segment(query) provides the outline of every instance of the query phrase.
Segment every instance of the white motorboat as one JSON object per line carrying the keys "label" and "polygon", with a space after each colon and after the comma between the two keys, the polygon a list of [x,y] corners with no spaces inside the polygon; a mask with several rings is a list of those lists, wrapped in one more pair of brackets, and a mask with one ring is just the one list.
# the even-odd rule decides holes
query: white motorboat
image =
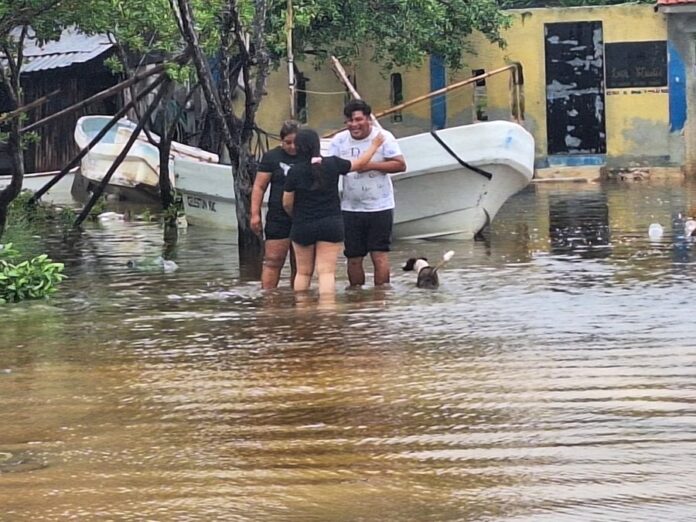
{"label": "white motorboat", "polygon": [[[109,182],[110,191],[120,193],[127,198],[140,192],[152,195],[158,194],[159,180],[159,149],[150,143],[143,132],[129,151],[127,156],[114,173]],[[123,148],[137,125],[126,119],[121,119],[107,133],[98,144],[93,147],[81,161],[80,175],[91,182],[99,183]],[[108,116],[86,116],[79,119],[76,125],[74,135],[76,143],[81,149],[87,146],[112,118]],[[188,158],[198,162],[215,163],[219,161],[218,155],[176,142],[172,142],[171,159],[179,157]],[[169,166],[173,184],[174,178],[172,171],[173,161]],[[156,141],[160,136],[150,133]]]}
{"label": "white motorboat", "polygon": [[[74,205],[75,201],[71,193],[77,169],[75,168],[62,177],[41,199],[46,202],[56,205]],[[25,174],[23,178],[22,190],[29,190],[35,193],[53,179],[53,177],[59,173],[59,171],[50,171],[52,172],[31,173]],[[12,177],[11,175],[0,175],[0,192],[10,184]]]}
{"label": "white motorboat", "polygon": [[454,237],[471,238],[492,220],[507,200],[530,183],[534,172],[534,138],[519,124],[505,121],[491,121],[433,131],[399,139],[399,143],[409,170],[392,176],[395,193],[394,237],[402,239],[441,237]]}
{"label": "white motorboat", "polygon": [[[408,171],[392,175],[396,200],[394,236],[399,239],[432,238],[436,237],[471,238],[492,220],[505,202],[514,194],[529,184],[534,173],[534,138],[521,125],[505,121],[491,121],[455,127],[398,139],[408,167]],[[178,157],[174,164],[177,188],[183,195],[185,209],[189,223],[228,229],[237,229],[232,173],[231,166],[202,164]]]}

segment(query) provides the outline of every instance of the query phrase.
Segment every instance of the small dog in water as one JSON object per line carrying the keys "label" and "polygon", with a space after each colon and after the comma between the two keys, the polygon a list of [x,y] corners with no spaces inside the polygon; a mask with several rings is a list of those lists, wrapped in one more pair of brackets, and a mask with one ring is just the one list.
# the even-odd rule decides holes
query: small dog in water
{"label": "small dog in water", "polygon": [[416,285],[418,288],[435,289],[439,287],[439,279],[437,271],[447,263],[451,259],[454,254],[453,250],[444,254],[443,258],[438,264],[433,267],[429,265],[427,258],[422,257],[418,258],[409,258],[403,267],[404,271],[417,271],[417,281]]}

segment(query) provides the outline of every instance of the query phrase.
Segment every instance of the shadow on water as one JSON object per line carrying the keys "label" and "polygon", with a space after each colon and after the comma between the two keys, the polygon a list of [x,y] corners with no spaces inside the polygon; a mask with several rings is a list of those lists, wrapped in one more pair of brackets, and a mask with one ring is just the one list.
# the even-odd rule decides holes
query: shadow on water
{"label": "shadow on water", "polygon": [[[156,223],[119,222],[88,225],[80,235],[30,238],[65,266],[69,277],[54,300],[4,308],[0,333],[0,481],[0,500],[7,518],[28,520],[87,519],[375,520],[687,520],[696,510],[691,483],[696,478],[689,457],[696,453],[696,348],[691,329],[691,304],[696,298],[692,239],[683,236],[684,214],[696,201],[696,186],[674,182],[634,184],[531,185],[504,205],[483,241],[397,241],[392,252],[393,278],[390,289],[348,289],[344,264],[339,267],[337,296],[322,300],[314,291],[296,295],[289,289],[287,268],[278,290],[261,292],[258,283],[259,260],[241,262],[232,237],[210,229],[164,230]],[[439,290],[416,289],[414,273],[399,271],[400,263],[417,254],[436,261],[449,249],[456,253],[441,273]],[[664,236],[652,241],[646,233],[651,222],[664,225]],[[177,270],[166,271],[156,258],[176,261]]]}

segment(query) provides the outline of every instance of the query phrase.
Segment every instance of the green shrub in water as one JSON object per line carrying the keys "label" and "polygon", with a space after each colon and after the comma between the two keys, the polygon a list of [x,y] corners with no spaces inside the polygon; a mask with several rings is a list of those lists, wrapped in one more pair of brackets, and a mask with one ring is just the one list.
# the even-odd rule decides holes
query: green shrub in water
{"label": "green shrub in water", "polygon": [[107,196],[103,195],[99,197],[90,211],[89,216],[90,219],[95,220],[97,219],[99,215],[105,212],[107,208],[107,202],[106,197]]}
{"label": "green shrub in water", "polygon": [[12,262],[19,254],[12,244],[0,245],[0,304],[17,302],[27,299],[39,299],[48,297],[57,291],[57,286],[65,277],[62,272],[65,266],[61,263],[55,263],[44,254],[18,263]]}
{"label": "green shrub in water", "polygon": [[165,224],[175,224],[178,218],[185,215],[183,203],[183,196],[177,191],[175,194],[173,203],[168,206],[162,213],[162,218]]}
{"label": "green shrub in water", "polygon": [[33,192],[27,190],[23,190],[10,204],[8,210],[8,226],[23,227],[27,227],[35,223],[45,221],[49,216],[51,212],[50,207],[41,203],[31,203]]}

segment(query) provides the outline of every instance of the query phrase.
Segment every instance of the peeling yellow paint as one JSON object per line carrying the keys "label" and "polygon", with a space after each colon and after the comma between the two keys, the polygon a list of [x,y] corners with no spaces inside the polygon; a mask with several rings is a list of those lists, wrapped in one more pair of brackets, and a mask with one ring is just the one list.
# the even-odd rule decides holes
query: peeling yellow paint
{"label": "peeling yellow paint", "polygon": [[[469,77],[474,69],[494,70],[512,62],[521,62],[524,72],[525,126],[535,135],[537,156],[544,157],[547,153],[545,57],[544,23],[602,21],[604,43],[659,40],[667,40],[667,27],[664,15],[654,12],[652,4],[625,4],[613,6],[512,10],[513,25],[503,33],[508,47],[501,49],[478,34],[473,35],[469,43],[476,52],[466,57],[466,66],[460,72],[448,74],[448,84]],[[618,157],[658,153],[665,148],[669,125],[668,92],[664,89],[612,89],[605,97],[607,155]],[[289,117],[289,94],[285,69],[282,65],[271,75],[258,120],[259,126],[271,132],[277,132],[283,120]],[[366,58],[346,70],[357,76],[357,89],[377,112],[391,106],[389,75]],[[325,95],[308,93],[308,125],[322,132],[342,127],[344,95]],[[506,73],[486,80],[486,103],[490,119],[511,119],[510,76]],[[395,123],[388,117],[380,121],[398,136],[430,130],[430,102],[426,101],[403,111],[403,122]],[[455,125],[472,122],[474,117],[474,87],[467,86],[446,96],[448,124]],[[345,90],[327,64],[317,71],[311,63],[298,63],[299,69],[310,79],[306,87],[312,91],[335,92]],[[420,68],[391,71],[402,73],[404,100],[428,93],[430,82],[428,64],[426,60]],[[664,136],[663,141],[655,136]]]}

